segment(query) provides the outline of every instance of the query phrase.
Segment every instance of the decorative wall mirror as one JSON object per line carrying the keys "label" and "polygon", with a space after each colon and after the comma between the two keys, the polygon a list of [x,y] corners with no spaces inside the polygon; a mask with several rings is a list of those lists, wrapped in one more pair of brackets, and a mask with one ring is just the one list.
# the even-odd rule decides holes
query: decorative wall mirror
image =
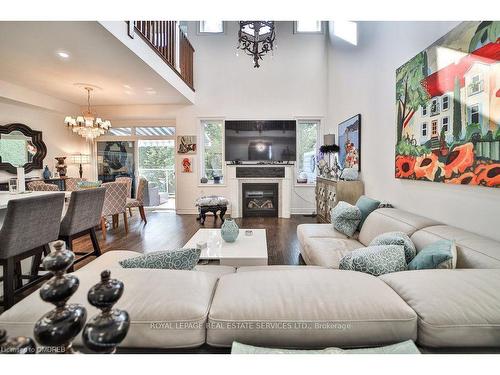
{"label": "decorative wall mirror", "polygon": [[29,127],[23,124],[15,123],[0,126],[0,169],[13,174],[17,173],[16,168],[24,166],[25,172],[27,173],[35,169],[43,169],[43,160],[46,156],[47,150],[42,138],[42,132],[33,130]]}

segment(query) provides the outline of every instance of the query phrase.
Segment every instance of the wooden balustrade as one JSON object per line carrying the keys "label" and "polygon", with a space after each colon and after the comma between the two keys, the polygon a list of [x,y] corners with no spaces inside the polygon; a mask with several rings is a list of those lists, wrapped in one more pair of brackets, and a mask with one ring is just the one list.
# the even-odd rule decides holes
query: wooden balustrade
{"label": "wooden balustrade", "polygon": [[[163,59],[183,80],[194,92],[193,69],[194,50],[187,37],[179,27],[177,21],[133,21],[134,29],[150,46],[154,50],[160,55]],[[179,50],[179,54],[177,56],[177,50]],[[179,60],[177,65],[177,57]],[[177,41],[179,45],[177,48]]]}

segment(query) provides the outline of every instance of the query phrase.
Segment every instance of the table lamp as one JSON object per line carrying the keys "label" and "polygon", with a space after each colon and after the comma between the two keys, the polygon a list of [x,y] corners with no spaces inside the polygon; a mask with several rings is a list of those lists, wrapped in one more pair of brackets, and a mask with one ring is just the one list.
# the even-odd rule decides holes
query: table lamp
{"label": "table lamp", "polygon": [[74,154],[69,157],[70,162],[73,164],[79,164],[79,175],[81,179],[83,176],[83,169],[82,165],[85,164],[90,164],[90,155],[86,154]]}

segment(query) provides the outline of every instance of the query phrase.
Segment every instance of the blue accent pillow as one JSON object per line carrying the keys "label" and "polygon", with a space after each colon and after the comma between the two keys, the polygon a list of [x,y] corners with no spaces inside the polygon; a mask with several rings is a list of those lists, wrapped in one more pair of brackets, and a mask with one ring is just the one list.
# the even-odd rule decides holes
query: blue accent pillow
{"label": "blue accent pillow", "polygon": [[341,200],[331,211],[331,219],[334,229],[344,234],[349,237],[352,237],[354,233],[355,233],[361,219],[361,212],[359,208]]}
{"label": "blue accent pillow", "polygon": [[456,268],[457,256],[455,241],[445,240],[440,240],[428,245],[421,250],[408,265],[408,270],[433,269],[452,269]]}
{"label": "blue accent pillow", "polygon": [[357,271],[367,273],[376,276],[384,275],[383,274],[407,270],[407,266],[403,246],[399,245],[386,245],[382,246],[371,246],[351,251],[351,253],[343,257],[340,262],[339,269]]}
{"label": "blue accent pillow", "polygon": [[363,195],[357,200],[356,205],[360,210],[362,215],[361,221],[358,226],[358,230],[361,230],[361,228],[364,222],[370,213],[379,208],[380,202],[380,201],[370,198],[366,196]]}
{"label": "blue accent pillow", "polygon": [[186,249],[181,249],[170,251],[161,251],[149,253],[140,256],[127,259],[120,261],[119,264],[124,268],[138,268],[161,269],[186,270],[191,270],[197,265],[202,250],[193,248],[188,248]]}
{"label": "blue accent pillow", "polygon": [[413,243],[407,234],[403,232],[396,231],[394,232],[389,232],[381,234],[372,240],[369,246],[388,245],[400,245],[404,247],[405,257],[407,264],[415,257],[416,253],[416,249]]}

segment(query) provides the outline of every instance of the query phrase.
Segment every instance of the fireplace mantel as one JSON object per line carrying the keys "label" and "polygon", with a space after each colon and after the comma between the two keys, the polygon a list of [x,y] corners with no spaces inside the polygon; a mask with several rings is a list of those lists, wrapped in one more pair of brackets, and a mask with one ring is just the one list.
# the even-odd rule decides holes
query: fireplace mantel
{"label": "fireplace mantel", "polygon": [[[291,212],[291,202],[294,167],[293,165],[279,165],[285,169],[285,174],[283,178],[271,177],[250,177],[240,178],[236,177],[236,167],[245,168],[245,165],[228,165],[226,172],[228,186],[231,205],[231,216],[234,218],[239,218],[243,216],[242,199],[242,183],[278,183],[279,205],[278,217],[283,218],[290,218]],[[259,165],[258,168],[271,168],[276,167],[276,165]],[[250,166],[255,168],[255,165]]]}

